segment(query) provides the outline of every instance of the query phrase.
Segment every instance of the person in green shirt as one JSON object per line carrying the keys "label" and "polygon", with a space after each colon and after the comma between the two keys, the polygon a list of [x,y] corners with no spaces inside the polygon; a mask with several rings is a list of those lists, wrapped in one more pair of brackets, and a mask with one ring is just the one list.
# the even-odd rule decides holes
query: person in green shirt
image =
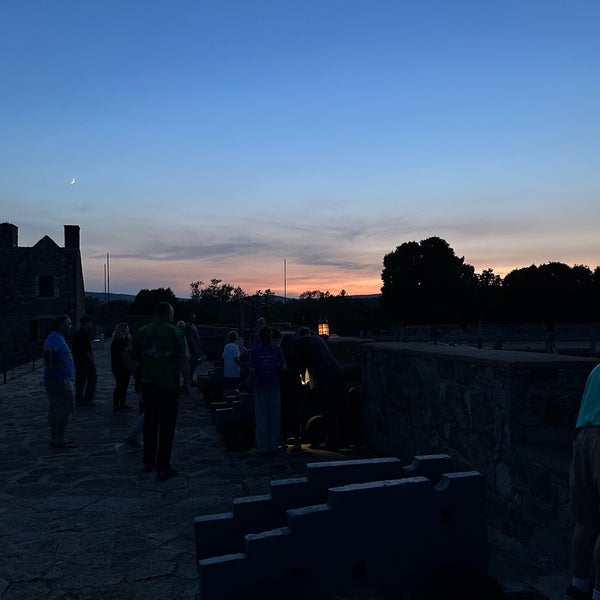
{"label": "person in green shirt", "polygon": [[[174,477],[179,473],[170,466],[172,447],[179,404],[180,392],[189,393],[189,349],[183,333],[180,329],[173,325],[174,309],[168,302],[162,302],[157,305],[153,322],[141,328],[134,333],[124,355],[128,357],[130,369],[134,369],[142,391],[145,411],[143,435],[144,441],[143,461],[145,470],[150,471],[156,468],[156,479],[163,480]],[[183,375],[183,387],[180,386]]]}

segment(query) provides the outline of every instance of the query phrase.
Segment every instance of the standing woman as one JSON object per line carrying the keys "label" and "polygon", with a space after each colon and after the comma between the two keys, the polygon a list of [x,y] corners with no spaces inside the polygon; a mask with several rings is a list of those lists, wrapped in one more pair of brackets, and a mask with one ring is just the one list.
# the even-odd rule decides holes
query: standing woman
{"label": "standing woman", "polygon": [[115,387],[113,393],[113,411],[118,412],[132,410],[125,402],[131,374],[124,361],[123,356],[123,352],[129,343],[131,336],[128,324],[123,322],[116,325],[115,329],[112,336],[112,340],[110,348],[111,352],[111,367],[112,373],[115,379]]}
{"label": "standing woman", "polygon": [[279,372],[286,369],[286,365],[283,353],[280,347],[272,343],[272,335],[270,327],[264,326],[258,332],[259,344],[250,349],[250,371],[254,389],[254,402],[256,426],[256,438],[258,450],[261,456],[271,456],[277,454],[281,428],[281,409]]}

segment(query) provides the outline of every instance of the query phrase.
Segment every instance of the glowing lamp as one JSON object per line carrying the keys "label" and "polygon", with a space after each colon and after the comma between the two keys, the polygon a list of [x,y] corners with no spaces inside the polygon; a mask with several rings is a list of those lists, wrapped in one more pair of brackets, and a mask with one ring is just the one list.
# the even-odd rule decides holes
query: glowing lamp
{"label": "glowing lamp", "polygon": [[319,336],[328,337],[330,334],[329,324],[327,320],[328,319],[322,318],[318,323],[318,334]]}

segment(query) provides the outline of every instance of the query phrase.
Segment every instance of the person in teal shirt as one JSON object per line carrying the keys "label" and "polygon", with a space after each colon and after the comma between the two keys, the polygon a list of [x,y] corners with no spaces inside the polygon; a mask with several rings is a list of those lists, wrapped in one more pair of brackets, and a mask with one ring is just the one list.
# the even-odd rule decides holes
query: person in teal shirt
{"label": "person in teal shirt", "polygon": [[577,434],[573,446],[573,454],[570,475],[570,509],[575,522],[571,543],[572,580],[566,591],[566,600],[600,600],[600,363],[592,371],[588,377],[582,399],[576,423]]}

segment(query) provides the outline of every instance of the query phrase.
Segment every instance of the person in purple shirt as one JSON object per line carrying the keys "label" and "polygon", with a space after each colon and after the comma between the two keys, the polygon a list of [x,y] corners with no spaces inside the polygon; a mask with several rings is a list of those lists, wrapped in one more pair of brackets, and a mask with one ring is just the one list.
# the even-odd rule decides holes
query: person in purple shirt
{"label": "person in purple shirt", "polygon": [[76,446],[73,442],[65,440],[64,436],[70,415],[73,411],[74,396],[72,379],[74,371],[73,357],[67,341],[72,328],[72,323],[70,317],[66,315],[59,315],[54,322],[54,330],[45,340],[43,351],[44,365],[44,383],[49,402],[48,422],[51,434],[50,446],[56,448],[72,448]]}
{"label": "person in purple shirt", "polygon": [[259,344],[253,347],[250,352],[250,371],[254,389],[254,403],[256,427],[256,441],[260,456],[269,456],[276,455],[280,438],[281,424],[281,407],[279,373],[287,368],[283,353],[280,347],[272,343],[272,332],[270,327],[264,325],[258,332]]}

